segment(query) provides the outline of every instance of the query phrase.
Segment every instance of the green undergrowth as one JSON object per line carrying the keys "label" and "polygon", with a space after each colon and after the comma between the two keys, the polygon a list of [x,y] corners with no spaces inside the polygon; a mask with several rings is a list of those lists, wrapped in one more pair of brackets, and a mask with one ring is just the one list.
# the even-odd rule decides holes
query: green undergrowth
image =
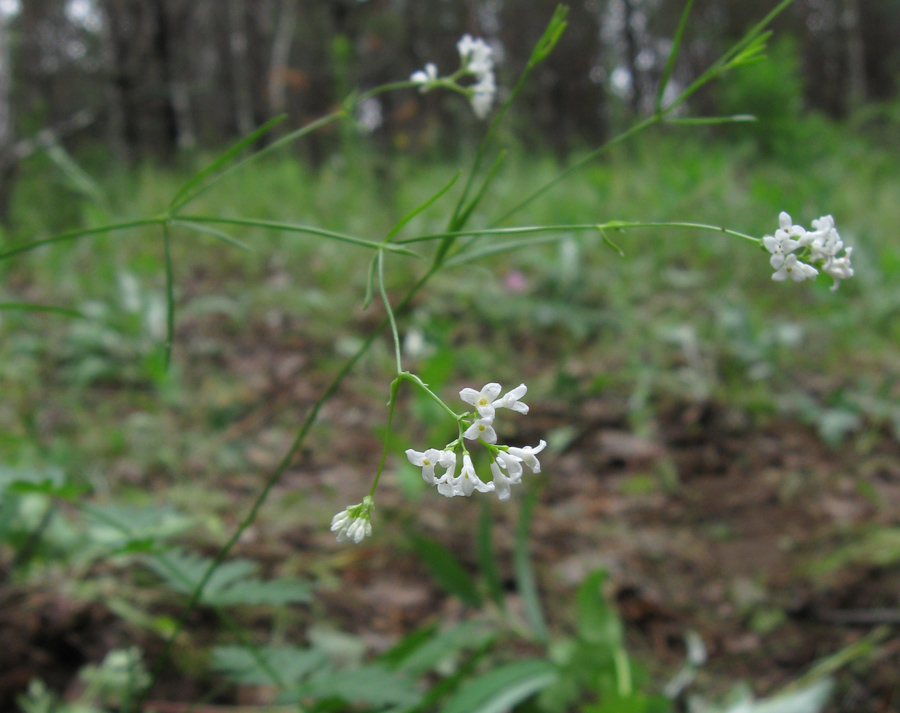
{"label": "green undergrowth", "polygon": [[[697,221],[757,235],[773,232],[782,209],[803,225],[830,212],[853,254],[856,276],[833,294],[825,277],[812,284],[774,284],[766,253],[721,235],[669,228],[605,234],[574,233],[564,241],[500,255],[439,274],[400,322],[406,361],[435,389],[447,392],[485,380],[527,380],[533,403],[569,404],[597,397],[627,405],[635,432],[650,429],[660,401],[722,402],[761,421],[782,413],[810,424],[828,447],[886,432],[900,438],[900,291],[900,252],[894,230],[900,219],[900,176],[892,169],[897,159],[852,136],[829,152],[811,151],[787,166],[746,146],[670,130],[611,153],[517,215],[512,225],[642,221]],[[254,491],[289,446],[297,425],[342,362],[383,315],[377,301],[363,310],[368,254],[337,242],[252,228],[224,228],[249,251],[174,228],[175,342],[171,367],[165,370],[166,302],[162,237],[156,224],[45,248],[0,264],[0,298],[76,309],[80,317],[7,311],[0,318],[0,482],[18,483],[1,535],[38,563],[64,562],[77,576],[109,556],[135,570],[134,578],[186,596],[207,558],[154,544],[190,531],[191,546],[211,552],[227,534],[242,494]],[[286,155],[252,164],[191,204],[188,214],[304,223],[378,241],[402,215],[431,196],[453,176],[454,166],[364,154],[330,159],[316,169]],[[528,625],[546,651],[546,658],[506,661],[470,695],[462,688],[447,710],[499,710],[542,690],[542,710],[562,710],[586,688],[634,698],[632,710],[666,710],[664,703],[643,698],[624,650],[620,620],[592,592],[582,595],[582,630],[573,638],[551,641],[528,596],[527,551],[515,560]],[[99,178],[91,201],[37,159],[21,175],[2,249],[68,228],[159,214],[185,177],[154,166]],[[393,362],[389,335],[384,335],[316,427],[302,469],[371,468],[373,445],[360,446],[380,422]],[[276,569],[238,558],[219,570],[202,603],[223,608],[221,627],[232,630],[228,606],[309,602],[306,574],[329,584],[330,568],[292,551]],[[330,698],[342,673],[322,643],[300,650],[274,644],[252,654],[237,635],[211,652],[209,666],[239,682],[264,683],[274,667],[299,687],[296,696]],[[291,486],[250,533],[252,539],[329,536],[318,493]],[[417,658],[428,645],[409,638],[355,679],[381,681],[385,705],[424,707],[408,679],[424,675],[440,662]],[[509,160],[471,224],[485,225],[560,170],[555,158],[528,155]],[[177,627],[170,615],[148,617],[108,572],[72,589],[78,596],[98,596],[109,586],[113,612],[137,628],[163,635]],[[464,569],[448,564],[434,573],[441,585],[475,607],[502,596],[499,580],[470,586]],[[387,290],[401,296],[428,262],[389,254],[393,269],[387,272]],[[412,219],[410,235],[442,231],[448,207],[436,204]],[[402,430],[394,438],[399,484],[413,496],[423,483],[399,458],[405,445]],[[80,531],[61,515],[85,489],[94,494]],[[431,400],[403,402],[420,430],[435,429]],[[441,562],[439,544],[408,537],[423,560]],[[564,424],[554,424],[550,449],[561,450],[571,436]],[[47,569],[19,567],[22,584],[48,576]],[[490,642],[474,641],[473,662],[488,653]],[[523,696],[493,701],[493,688]]]}

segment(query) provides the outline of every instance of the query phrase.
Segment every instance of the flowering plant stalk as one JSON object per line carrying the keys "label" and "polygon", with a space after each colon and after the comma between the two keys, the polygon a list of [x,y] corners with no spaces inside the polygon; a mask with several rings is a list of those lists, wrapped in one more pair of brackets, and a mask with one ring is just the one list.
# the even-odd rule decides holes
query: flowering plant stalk
{"label": "flowering plant stalk", "polygon": [[[460,68],[443,78],[431,62],[408,78],[349,96],[338,110],[288,134],[249,156],[240,156],[281,119],[263,125],[185,183],[161,214],[67,232],[0,252],[0,261],[43,246],[66,243],[83,237],[144,226],[158,226],[163,247],[167,300],[167,335],[163,351],[168,365],[173,347],[176,309],[170,241],[183,231],[212,236],[238,248],[245,248],[228,230],[252,227],[302,234],[343,243],[372,252],[364,303],[370,303],[377,288],[386,316],[336,374],[310,410],[289,447],[252,502],[248,510],[200,578],[150,675],[157,678],[190,614],[201,601],[205,588],[258,513],[302,446],[325,403],[386,328],[392,336],[397,374],[391,383],[384,448],[367,496],[333,516],[331,527],[339,542],[360,543],[373,534],[372,518],[379,481],[385,469],[396,404],[401,385],[408,384],[426,394],[456,426],[457,438],[436,448],[434,443],[422,450],[406,449],[408,461],[420,469],[424,480],[447,498],[494,492],[500,500],[507,500],[526,472],[541,473],[539,458],[548,444],[542,439],[535,445],[501,445],[495,419],[502,410],[527,415],[525,383],[505,392],[496,381],[458,392],[467,409],[458,411],[449,405],[418,376],[403,368],[398,319],[437,273],[494,255],[557,241],[574,232],[597,234],[612,247],[616,247],[606,234],[641,228],[705,230],[751,242],[768,252],[775,281],[813,279],[818,272],[815,263],[838,284],[854,274],[850,262],[851,248],[844,248],[830,215],[813,222],[811,232],[794,225],[785,212],[773,236],[758,237],[723,227],[696,222],[672,222],[608,220],[573,224],[502,226],[574,172],[613,147],[657,124],[690,125],[746,120],[746,116],[678,118],[672,113],[699,89],[731,69],[762,57],[769,22],[792,2],[783,0],[716,62],[666,106],[662,99],[678,54],[693,1],[687,1],[659,87],[653,113],[582,158],[480,228],[466,227],[501,169],[505,154],[501,151],[486,172],[481,167],[493,147],[498,129],[534,68],[554,49],[566,26],[567,9],[558,7],[519,78],[491,115],[498,94],[491,47],[483,40],[466,35],[457,44]],[[226,217],[185,212],[188,205],[220,181],[255,160],[334,122],[356,120],[360,105],[381,93],[414,90],[424,93],[446,89],[466,97],[478,119],[491,119],[443,232],[401,238],[400,233],[414,217],[452,192],[462,173],[458,173],[424,203],[410,211],[382,239],[346,234],[306,224],[276,222],[261,218]],[[384,284],[388,260],[423,261],[427,266],[399,300],[392,304]],[[488,454],[490,475],[475,472],[470,450],[476,444]],[[38,309],[46,306],[15,304],[5,308]]]}

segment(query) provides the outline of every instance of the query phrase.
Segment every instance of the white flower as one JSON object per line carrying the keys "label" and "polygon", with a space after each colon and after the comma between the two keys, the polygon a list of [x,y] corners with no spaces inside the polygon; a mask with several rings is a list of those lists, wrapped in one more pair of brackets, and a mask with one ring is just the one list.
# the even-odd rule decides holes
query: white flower
{"label": "white flower", "polygon": [[495,487],[493,483],[484,483],[477,475],[469,455],[467,452],[463,457],[463,464],[460,476],[460,488],[463,495],[470,496],[475,489],[481,492],[489,492],[493,491]]}
{"label": "white flower", "polygon": [[430,62],[425,65],[424,71],[419,69],[410,76],[410,81],[416,84],[420,85],[420,92],[424,92],[427,91],[429,85],[437,80],[438,75],[436,65]]}
{"label": "white flower", "polygon": [[833,226],[826,229],[816,232],[810,245],[811,249],[811,260],[815,262],[826,261],[837,256],[837,253],[843,249],[843,243],[836,229]]}
{"label": "white flower", "polygon": [[485,385],[479,392],[471,388],[465,388],[459,392],[460,398],[465,402],[474,406],[482,419],[487,419],[492,422],[495,412],[495,408],[493,402],[497,397],[501,390],[500,384],[492,382]]}
{"label": "white flower", "polygon": [[808,244],[807,231],[802,227],[798,225],[793,225],[792,220],[790,215],[783,211],[779,215],[779,223],[780,227],[775,233],[775,238],[780,240],[797,238],[800,245],[804,245]]}
{"label": "white flower", "polygon": [[795,281],[803,281],[807,279],[813,279],[817,276],[818,272],[815,268],[798,260],[796,255],[791,254],[786,257],[781,267],[772,275],[772,279],[776,281],[784,281],[789,277]]}
{"label": "white flower", "polygon": [[493,482],[497,495],[500,500],[505,500],[509,499],[511,491],[510,485],[513,481],[501,469],[496,462],[492,462],[490,466],[493,476]]}
{"label": "white flower", "polygon": [[850,264],[851,255],[853,248],[847,246],[844,257],[838,258],[829,258],[822,268],[823,272],[834,278],[834,284],[831,288],[832,293],[837,291],[841,280],[847,279],[853,276],[854,272]]}
{"label": "white flower", "polygon": [[482,38],[474,39],[466,33],[459,41],[457,45],[461,61],[461,66],[480,80],[493,69],[492,49]]}
{"label": "white flower", "polygon": [[476,489],[480,492],[489,492],[493,491],[495,487],[493,483],[485,483],[477,476],[469,454],[465,453],[463,456],[463,462],[462,469],[459,475],[438,484],[438,492],[446,497],[464,496],[469,497]]}
{"label": "white flower", "polygon": [[480,438],[486,443],[493,444],[497,443],[497,435],[492,425],[492,419],[488,418],[481,418],[474,421],[470,427],[463,433],[464,437],[471,440],[476,440]]}
{"label": "white flower", "polygon": [[508,392],[501,398],[493,401],[492,406],[495,408],[506,408],[522,414],[527,414],[529,410],[528,406],[520,401],[527,391],[526,384],[520,384],[518,387]]}
{"label": "white flower", "polygon": [[535,454],[541,452],[547,445],[544,440],[540,440],[539,446],[535,447],[527,446],[523,448],[509,447],[508,451],[510,455],[519,459],[535,473],[540,473],[541,469],[540,464]]}
{"label": "white flower", "polygon": [[506,451],[499,451],[496,455],[499,465],[509,473],[510,479],[514,482],[520,482],[523,473],[522,462],[522,458]]}
{"label": "white flower", "polygon": [[350,507],[338,513],[333,517],[330,530],[336,533],[338,543],[351,541],[358,544],[367,536],[371,536],[372,530],[370,515],[374,502],[371,496],[366,496],[362,503]]}
{"label": "white flower", "polygon": [[452,466],[455,470],[456,454],[452,451],[440,451],[436,449],[428,449],[424,452],[419,452],[409,448],[405,453],[410,463],[415,466],[422,468],[422,476],[426,483],[433,485],[437,482],[434,470],[437,465],[448,469]]}
{"label": "white flower", "polygon": [[471,104],[474,112],[479,119],[484,119],[488,114],[493,103],[496,92],[496,87],[493,73],[491,72],[482,77],[480,81],[471,88],[473,92],[470,99]]}
{"label": "white flower", "polygon": [[770,263],[773,269],[778,270],[783,266],[787,255],[791,253],[799,247],[799,242],[789,237],[785,234],[778,236],[778,233],[785,233],[782,230],[776,231],[776,237],[770,236],[763,237],[763,246],[773,255],[770,259]]}

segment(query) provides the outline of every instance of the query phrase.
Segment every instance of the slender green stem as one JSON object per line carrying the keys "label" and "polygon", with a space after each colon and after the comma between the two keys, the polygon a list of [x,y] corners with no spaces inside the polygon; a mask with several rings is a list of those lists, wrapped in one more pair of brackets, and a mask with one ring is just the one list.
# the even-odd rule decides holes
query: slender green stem
{"label": "slender green stem", "polygon": [[403,371],[402,366],[400,341],[395,316],[385,289],[383,269],[384,265],[384,255],[383,251],[379,251],[377,255],[378,281],[378,286],[390,325],[394,346],[397,373],[399,374]]}
{"label": "slender green stem", "polygon": [[169,368],[174,340],[175,306],[174,293],[174,284],[172,260],[171,255],[171,242],[169,232],[168,223],[162,222],[166,284],[167,318],[166,322],[167,328],[165,347],[165,358],[164,363],[166,371]]}
{"label": "slender green stem", "polygon": [[449,236],[453,237],[468,236],[504,236],[543,233],[574,232],[613,230],[622,230],[655,227],[666,227],[695,229],[723,233],[758,243],[759,238],[719,226],[692,222],[670,221],[610,221],[603,223],[589,223],[510,227],[506,228],[490,228],[465,230],[446,233],[429,234],[412,238],[397,240],[397,244],[406,244],[439,239]]}
{"label": "slender green stem", "polygon": [[447,414],[457,422],[464,416],[456,413],[438,396],[416,375],[409,372],[402,372],[398,374],[398,378],[412,382],[427,393]]}
{"label": "slender green stem", "polygon": [[593,150],[558,174],[552,179],[537,189],[489,224],[493,227],[500,224],[527,206],[573,173],[579,170],[606,152],[647,128],[661,121],[662,115],[654,115],[639,122],[627,130]]}
{"label": "slender green stem", "polygon": [[417,253],[396,244],[387,244],[317,227],[260,219],[217,217],[219,216],[178,215],[178,221],[192,223],[206,223],[245,226],[315,235],[376,250],[386,250],[397,253],[419,257]]}
{"label": "slender green stem", "polygon": [[165,216],[131,220],[92,228],[79,229],[65,232],[60,234],[12,248],[0,253],[0,261],[21,253],[27,252],[43,246],[67,241],[87,236],[128,229],[136,227],[159,224],[166,220]]}

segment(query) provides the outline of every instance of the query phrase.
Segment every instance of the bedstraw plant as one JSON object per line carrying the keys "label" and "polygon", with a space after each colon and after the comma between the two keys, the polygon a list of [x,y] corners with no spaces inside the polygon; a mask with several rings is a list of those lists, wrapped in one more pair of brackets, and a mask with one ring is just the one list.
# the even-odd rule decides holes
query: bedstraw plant
{"label": "bedstraw plant", "polygon": [[[249,504],[238,525],[211,559],[161,554],[153,567],[186,597],[182,613],[168,634],[161,655],[133,680],[137,685],[120,702],[124,709],[139,711],[154,680],[159,676],[192,612],[203,602],[218,608],[223,624],[240,636],[239,629],[224,610],[230,600],[221,593],[237,562],[227,562],[232,549],[256,517],[314,427],[320,411],[371,345],[387,331],[392,337],[396,374],[389,387],[383,451],[379,462],[372,464],[371,488],[361,500],[333,516],[331,527],[339,542],[357,544],[377,534],[378,481],[385,470],[400,389],[415,389],[430,399],[456,428],[457,437],[448,443],[411,444],[405,454],[429,485],[448,498],[494,493],[501,501],[511,500],[514,487],[542,468],[539,458],[547,444],[502,444],[502,413],[528,414],[525,383],[505,391],[486,374],[482,388],[464,388],[459,394],[463,408],[449,404],[416,374],[404,369],[400,337],[407,308],[439,272],[463,268],[485,258],[567,239],[575,233],[596,237],[621,254],[610,236],[636,229],[710,231],[726,239],[738,239],[769,260],[775,282],[812,280],[821,272],[834,279],[834,288],[853,275],[850,246],[845,249],[830,214],[813,220],[807,231],[785,213],[773,218],[773,235],[755,236],[718,225],[588,215],[583,223],[552,225],[515,225],[515,218],[526,206],[548,195],[569,176],[616,146],[657,125],[691,126],[752,120],[746,115],[689,117],[687,101],[701,88],[742,65],[762,60],[770,22],[792,2],[783,0],[671,101],[664,101],[693,3],[687,0],[659,84],[653,112],[540,185],[514,205],[497,207],[494,218],[481,226],[471,225],[478,207],[482,215],[494,180],[503,169],[505,152],[497,148],[498,131],[531,74],[562,39],[568,10],[561,6],[555,11],[515,84],[498,93],[492,48],[483,40],[466,35],[458,41],[459,67],[444,76],[432,62],[403,80],[351,94],[337,110],[254,150],[283,116],[259,127],[186,182],[161,213],[68,232],[5,249],[0,255],[2,262],[38,248],[60,247],[82,238],[145,226],[157,226],[165,265],[166,305],[165,365],[171,361],[177,315],[171,245],[191,233],[211,236],[237,248],[247,248],[233,233],[251,227],[299,234],[371,252],[364,303],[381,302],[385,316],[344,363],[310,409],[292,443]],[[425,202],[410,209],[385,235],[351,235],[312,225],[271,221],[263,217],[229,217],[191,212],[193,201],[229,176],[239,176],[241,168],[334,122],[358,122],[372,99],[383,92],[457,92],[485,124],[484,136],[469,166],[455,174]],[[503,710],[543,690],[541,702],[545,710],[564,710],[585,687],[612,700],[629,701],[627,710],[664,710],[664,700],[639,696],[632,680],[634,666],[624,651],[618,618],[599,603],[600,574],[589,579],[579,595],[580,629],[576,638],[552,645],[534,595],[526,547],[516,551],[520,590],[529,605],[529,623],[513,628],[548,647],[548,657],[511,664],[491,672],[477,687],[462,687],[444,710]],[[291,691],[317,662],[248,645],[246,649],[219,652],[218,666],[223,670],[255,671],[287,692],[286,701],[328,695],[327,687]],[[418,644],[406,642],[385,659],[393,664],[367,673],[391,681],[397,670],[419,673],[429,669],[411,655],[424,655]],[[405,231],[415,216],[436,204],[448,205],[444,231],[410,236]],[[438,692],[383,700],[402,710],[425,710],[466,679],[464,669]],[[92,508],[82,493],[66,493],[50,488],[46,493],[79,501],[87,515],[104,518],[112,529],[126,530],[134,524]],[[400,300],[389,299],[384,274],[397,269],[417,276]],[[447,652],[470,646],[481,652],[487,638],[443,635]],[[56,311],[62,317],[73,312],[63,307],[7,302],[0,309]],[[469,450],[477,446],[487,452],[490,472],[477,473]],[[260,588],[253,591],[267,601],[283,602],[304,594],[286,587],[266,599]],[[530,505],[523,514],[520,543],[526,540]],[[156,543],[152,538],[139,546],[156,556]],[[786,292],[800,287],[789,284],[773,286]],[[503,596],[487,582],[498,603]],[[481,534],[489,538],[489,521]]]}

